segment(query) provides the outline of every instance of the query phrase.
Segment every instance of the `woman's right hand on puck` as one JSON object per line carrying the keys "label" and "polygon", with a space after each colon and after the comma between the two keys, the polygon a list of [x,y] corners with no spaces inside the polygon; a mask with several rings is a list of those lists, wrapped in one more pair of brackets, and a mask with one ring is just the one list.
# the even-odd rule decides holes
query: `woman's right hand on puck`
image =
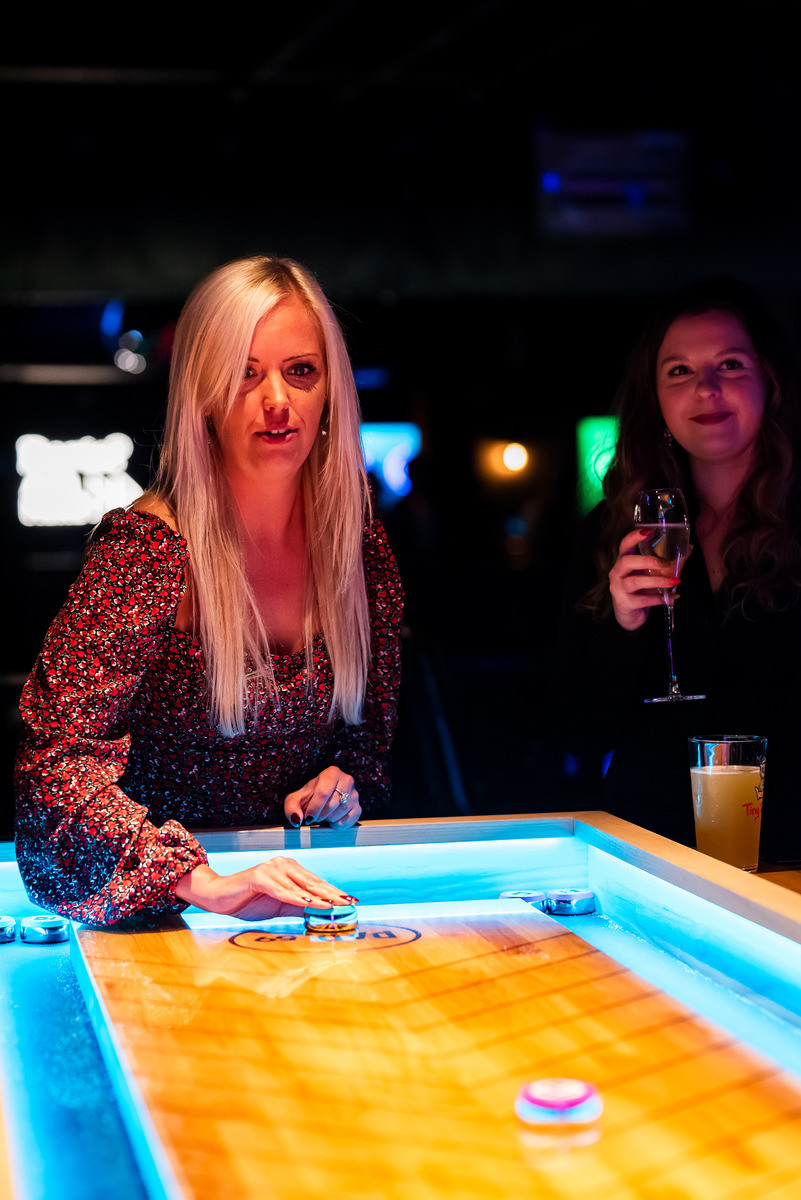
{"label": "woman's right hand on puck", "polygon": [[177,882],[173,891],[178,899],[208,911],[251,920],[261,920],[273,917],[301,915],[305,905],[325,906],[351,903],[355,900],[288,857],[276,856],[255,866],[229,876],[220,876],[206,864],[199,865]]}

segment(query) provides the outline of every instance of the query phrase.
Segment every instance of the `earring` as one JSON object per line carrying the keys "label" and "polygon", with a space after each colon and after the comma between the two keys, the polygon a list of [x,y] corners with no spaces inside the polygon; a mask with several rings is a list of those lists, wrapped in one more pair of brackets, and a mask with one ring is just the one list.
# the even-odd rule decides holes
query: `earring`
{"label": "earring", "polygon": [[663,436],[665,444],[668,449],[672,449],[674,442],[673,436],[666,424],[663,430]]}

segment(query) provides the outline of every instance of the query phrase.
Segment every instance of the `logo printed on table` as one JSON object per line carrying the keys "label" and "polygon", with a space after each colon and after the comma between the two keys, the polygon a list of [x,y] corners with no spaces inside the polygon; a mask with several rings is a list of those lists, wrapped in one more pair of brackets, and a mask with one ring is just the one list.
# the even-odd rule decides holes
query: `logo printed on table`
{"label": "logo printed on table", "polygon": [[420,931],[400,926],[378,925],[364,925],[355,935],[337,936],[310,936],[303,932],[273,932],[263,929],[245,930],[229,938],[229,942],[239,948],[266,951],[293,952],[326,952],[340,945],[346,947],[348,952],[385,949],[413,942],[422,936]]}

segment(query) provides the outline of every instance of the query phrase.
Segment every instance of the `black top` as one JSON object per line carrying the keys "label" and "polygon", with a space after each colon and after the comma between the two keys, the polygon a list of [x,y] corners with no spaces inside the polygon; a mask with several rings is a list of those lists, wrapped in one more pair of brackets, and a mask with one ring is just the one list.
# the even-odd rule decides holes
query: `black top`
{"label": "black top", "polygon": [[643,627],[634,633],[625,632],[612,616],[600,621],[574,607],[596,578],[592,554],[600,532],[601,505],[582,526],[567,581],[558,645],[559,689],[566,750],[614,754],[604,782],[602,803],[608,811],[686,844],[695,845],[686,738],[733,733],[760,735],[768,737],[760,856],[775,861],[801,860],[801,729],[798,718],[801,681],[801,600],[784,612],[724,612],[713,594],[700,545],[696,545],[686,562],[675,608],[674,658],[682,692],[705,694],[705,701],[645,705],[644,698],[666,694],[668,677],[665,622],[662,609],[654,607]]}

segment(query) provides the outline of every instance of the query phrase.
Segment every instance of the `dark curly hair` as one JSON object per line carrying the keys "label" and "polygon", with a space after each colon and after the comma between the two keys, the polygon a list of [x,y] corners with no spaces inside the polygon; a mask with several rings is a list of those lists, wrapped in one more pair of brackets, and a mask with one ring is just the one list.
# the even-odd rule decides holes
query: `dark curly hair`
{"label": "dark curly hair", "polygon": [[683,488],[692,510],[696,505],[688,455],[664,436],[665,428],[656,389],[658,351],[671,324],[679,317],[723,310],[733,313],[748,331],[769,385],[752,468],[740,491],[733,518],[721,549],[726,575],[724,600],[728,608],[778,610],[796,603],[801,576],[801,550],[798,537],[801,508],[801,473],[798,456],[801,445],[801,412],[796,349],[772,312],[748,286],[735,279],[722,277],[691,284],[672,295],[650,319],[629,357],[613,408],[620,418],[620,430],[615,455],[604,480],[605,511],[595,557],[599,578],[581,604],[601,617],[612,610],[607,576],[617,556],[620,541],[632,529],[635,498],[639,490],[662,486]]}

